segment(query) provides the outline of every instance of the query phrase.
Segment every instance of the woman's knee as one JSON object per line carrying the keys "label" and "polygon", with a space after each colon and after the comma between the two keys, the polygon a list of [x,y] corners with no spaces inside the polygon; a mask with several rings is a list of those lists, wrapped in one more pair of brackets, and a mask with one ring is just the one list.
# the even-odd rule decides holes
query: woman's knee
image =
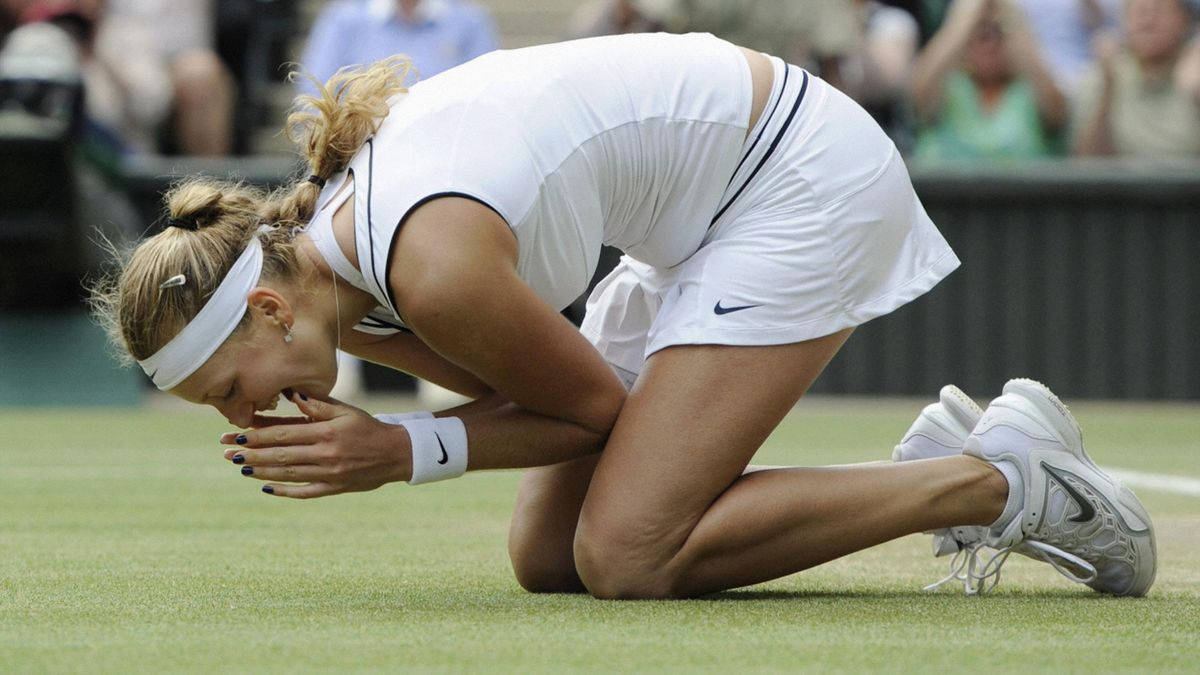
{"label": "woman's knee", "polygon": [[618,527],[588,525],[581,521],[574,543],[575,568],[582,583],[593,596],[604,599],[654,599],[674,597],[678,595],[671,571],[670,559],[657,550],[651,537]]}
{"label": "woman's knee", "polygon": [[515,577],[522,588],[532,593],[559,593],[582,592],[586,591],[576,572],[569,542],[548,541],[546,536],[519,514],[515,514],[509,535],[508,550]]}

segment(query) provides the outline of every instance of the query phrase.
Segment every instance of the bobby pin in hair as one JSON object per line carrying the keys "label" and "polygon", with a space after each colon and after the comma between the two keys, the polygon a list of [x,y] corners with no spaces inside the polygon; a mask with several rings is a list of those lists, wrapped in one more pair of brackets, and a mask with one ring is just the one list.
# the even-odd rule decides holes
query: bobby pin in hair
{"label": "bobby pin in hair", "polygon": [[182,274],[178,274],[171,277],[159,285],[160,291],[171,288],[186,285],[186,277]]}

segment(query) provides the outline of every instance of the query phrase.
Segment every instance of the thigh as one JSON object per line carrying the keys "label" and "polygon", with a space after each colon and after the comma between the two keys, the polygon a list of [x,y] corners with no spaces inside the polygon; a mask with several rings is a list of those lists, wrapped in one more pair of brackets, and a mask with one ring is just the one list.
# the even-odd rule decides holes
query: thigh
{"label": "thigh", "polygon": [[629,563],[661,564],[677,553],[709,505],[742,473],[757,449],[806,390],[845,341],[852,329],[845,329],[830,335],[798,343],[766,346],[679,345],[652,354],[628,398],[593,475],[581,512],[580,536],[598,538],[635,556]]}

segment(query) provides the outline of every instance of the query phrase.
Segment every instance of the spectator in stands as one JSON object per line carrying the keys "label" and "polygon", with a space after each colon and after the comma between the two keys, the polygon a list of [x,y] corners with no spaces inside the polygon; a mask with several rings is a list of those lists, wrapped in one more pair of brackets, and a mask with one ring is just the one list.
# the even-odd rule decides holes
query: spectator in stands
{"label": "spectator in stands", "polygon": [[1018,159],[1044,156],[1052,153],[1052,136],[1063,124],[1067,115],[1066,101],[1043,63],[1034,40],[1017,7],[1003,0],[956,0],[943,26],[918,57],[914,67],[911,89],[913,105],[919,119],[916,157],[927,159]]}
{"label": "spectator in stands", "polygon": [[[37,0],[26,6],[21,17],[22,22],[52,21],[71,32],[80,43],[89,138],[93,148],[101,147],[117,156],[130,153],[148,153],[157,151],[157,133],[170,110],[171,92],[169,72],[153,48],[153,37],[140,24],[107,19],[103,0]],[[135,53],[139,58],[128,58]]]}
{"label": "spectator in stands", "polygon": [[[117,33],[112,37],[118,44],[125,39],[124,28],[119,32],[108,29],[112,25],[138,25],[149,38],[157,59],[165,65],[170,79],[172,104],[170,113],[171,131],[170,144],[182,154],[217,156],[229,154],[233,141],[234,80],[214,49],[215,37],[214,31],[215,9],[214,0],[108,0],[101,33]],[[124,55],[131,53],[127,45],[121,45]]]}
{"label": "spectator in stands", "polygon": [[1195,9],[1178,0],[1127,0],[1125,10],[1126,37],[1123,46],[1107,35],[1099,41],[1097,64],[1083,80],[1073,116],[1073,144],[1076,154],[1157,157],[1200,157],[1200,37],[1185,44],[1196,23]]}
{"label": "spectator in stands", "polygon": [[790,0],[640,0],[632,4],[652,16],[668,30],[674,32],[698,31],[708,32],[740,45],[776,55],[791,63],[803,66],[836,86],[841,86],[840,70],[842,61],[856,49],[857,39],[855,11],[852,3],[842,0],[807,0],[801,3]]}
{"label": "spectator in stands", "polygon": [[95,136],[105,136],[117,149],[118,154],[160,152],[164,131],[168,131],[173,145],[183,154],[227,154],[231,141],[232,86],[211,49],[205,49],[195,36],[188,38],[188,26],[204,20],[197,18],[207,3],[179,0],[110,0],[37,0],[27,5],[21,16],[24,21],[56,20],[76,27],[83,51],[87,112]]}
{"label": "spectator in stands", "polygon": [[1094,61],[1093,41],[1101,31],[1116,29],[1121,0],[1015,0],[1027,19],[1047,66],[1062,92],[1069,97],[1073,95],[1083,74]]}
{"label": "spectator in stands", "polygon": [[322,10],[314,23],[300,64],[322,83],[343,66],[369,63],[401,52],[411,58],[419,76],[427,78],[497,48],[498,41],[490,15],[480,6],[461,0],[335,0]]}
{"label": "spectator in stands", "polygon": [[912,144],[903,112],[908,83],[919,42],[919,28],[916,20],[908,11],[873,0],[856,0],[854,4],[858,37],[858,46],[841,64],[840,72],[842,89],[869,112],[900,147],[907,148]]}

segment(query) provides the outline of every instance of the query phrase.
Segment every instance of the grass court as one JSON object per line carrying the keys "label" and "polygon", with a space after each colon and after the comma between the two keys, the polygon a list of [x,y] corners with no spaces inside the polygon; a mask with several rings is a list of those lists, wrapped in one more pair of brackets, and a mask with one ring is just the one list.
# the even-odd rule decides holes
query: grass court
{"label": "grass court", "polygon": [[[215,412],[156,403],[140,410],[0,410],[0,672],[269,671],[736,671],[998,669],[1009,671],[1191,671],[1200,663],[1200,495],[1134,486],[1156,522],[1160,565],[1156,585],[1146,599],[1108,599],[1062,578],[1048,566],[1012,555],[998,589],[989,597],[964,597],[959,589],[926,594],[919,589],[945,574],[945,560],[930,557],[928,536],[911,536],[772,583],[689,601],[601,602],[577,595],[529,595],[516,586],[504,547],[516,472],[483,473],[429,486],[390,485],[377,491],[301,502],[268,497],[223,458],[216,438],[228,428]],[[758,463],[815,465],[884,459],[925,400],[815,398],[803,401],[755,458]],[[1102,465],[1200,480],[1200,406],[1192,404],[1080,403],[1073,406],[1092,456]],[[367,401],[370,411],[406,409],[403,401]]]}

